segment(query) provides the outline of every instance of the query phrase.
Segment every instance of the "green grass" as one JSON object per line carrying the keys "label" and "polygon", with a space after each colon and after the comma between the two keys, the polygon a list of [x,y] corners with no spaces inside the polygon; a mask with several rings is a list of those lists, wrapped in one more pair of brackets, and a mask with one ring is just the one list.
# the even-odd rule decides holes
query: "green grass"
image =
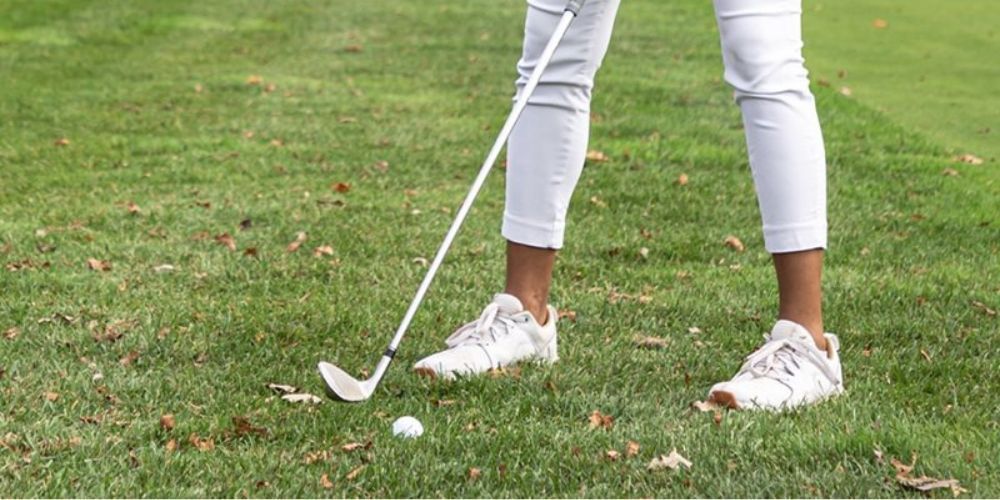
{"label": "green grass", "polygon": [[[372,400],[361,405],[292,405],[274,398],[264,384],[285,382],[321,395],[315,364],[322,357],[358,372],[375,364],[425,270],[413,259],[431,256],[508,109],[522,26],[522,3],[270,2],[259,0],[124,2],[14,0],[0,4],[0,216],[0,332],[19,327],[17,338],[0,340],[0,496],[918,496],[895,485],[890,465],[876,462],[874,450],[906,461],[916,453],[918,474],[956,478],[977,497],[1000,496],[998,317],[985,311],[1000,309],[1000,188],[995,162],[975,167],[951,163],[952,149],[829,87],[815,88],[829,152],[831,243],[826,274],[826,325],[841,336],[849,394],[820,406],[784,415],[726,413],[720,424],[687,408],[713,383],[732,374],[773,320],[776,291],[762,241],[738,112],[724,86],[710,6],[698,1],[625,1],[596,97],[592,145],[613,159],[587,166],[578,190],[552,299],[577,317],[561,324],[561,362],[552,367],[525,366],[518,376],[445,383],[415,378],[406,368],[474,314],[502,284],[501,175],[492,178],[418,316],[394,366]],[[428,431],[416,441],[391,438],[389,422],[406,413],[420,418]],[[690,470],[647,472],[649,459],[675,448],[695,464]],[[665,350],[637,350],[631,341],[636,333],[670,338]],[[590,430],[587,417],[594,409],[616,417],[613,430]],[[603,454],[639,442],[640,454],[611,463]],[[268,430],[264,436],[234,432],[234,415]],[[721,243],[728,233],[741,236],[748,250],[736,254]],[[191,435],[214,439],[215,449],[200,452],[188,441]],[[125,335],[116,342],[93,340],[111,324]],[[301,230],[310,237],[297,253],[284,249]],[[107,273],[87,269],[88,257],[112,263]],[[371,440],[371,448],[346,454],[340,445]],[[224,232],[235,237],[236,252],[212,240]],[[328,458],[306,464],[306,454],[333,449]],[[177,418],[171,432],[158,425],[164,413]],[[327,243],[334,255],[315,258],[313,248]],[[983,94],[980,107],[997,106],[996,95]],[[126,366],[118,361],[135,350],[140,357]],[[346,194],[330,189],[339,181],[352,185]],[[610,300],[622,293],[652,300]],[[684,188],[673,182],[683,172],[691,177]]]}
{"label": "green grass", "polygon": [[[891,118],[912,126],[959,153],[970,153],[997,161],[1000,157],[1000,92],[996,83],[1000,78],[1000,66],[994,62],[994,54],[1000,53],[1000,35],[996,5],[988,0],[950,0],[943,2],[932,0],[835,0],[807,2],[805,20],[806,54],[815,79],[823,79],[836,89],[848,87],[854,98],[883,112]],[[888,23],[883,28],[874,27],[876,19]]]}

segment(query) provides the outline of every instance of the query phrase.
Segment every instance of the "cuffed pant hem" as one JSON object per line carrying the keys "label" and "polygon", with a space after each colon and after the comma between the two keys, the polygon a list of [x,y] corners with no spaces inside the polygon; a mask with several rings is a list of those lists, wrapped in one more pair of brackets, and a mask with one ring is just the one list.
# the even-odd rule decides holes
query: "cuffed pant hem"
{"label": "cuffed pant hem", "polygon": [[505,212],[501,232],[504,238],[515,243],[539,248],[558,249],[563,246],[564,228],[564,223],[545,223],[512,215]]}
{"label": "cuffed pant hem", "polygon": [[800,224],[779,226],[764,226],[763,231],[765,243],[765,247],[769,253],[786,253],[817,249],[827,249],[827,226],[826,221]]}

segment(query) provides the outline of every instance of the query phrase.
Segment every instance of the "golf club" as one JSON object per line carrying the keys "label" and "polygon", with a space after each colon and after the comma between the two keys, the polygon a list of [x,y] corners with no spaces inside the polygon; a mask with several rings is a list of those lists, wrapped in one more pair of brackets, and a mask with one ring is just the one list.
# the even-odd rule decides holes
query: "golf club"
{"label": "golf club", "polygon": [[321,360],[317,367],[326,384],[329,393],[336,398],[348,402],[358,402],[370,398],[394,357],[398,346],[409,326],[444,258],[473,204],[500,152],[538,84],[541,77],[568,28],[582,7],[585,0],[569,0],[562,17],[539,59],[537,64],[486,158],[472,186],[448,231],[399,326],[396,333],[371,376],[365,380],[359,380],[333,364]]}

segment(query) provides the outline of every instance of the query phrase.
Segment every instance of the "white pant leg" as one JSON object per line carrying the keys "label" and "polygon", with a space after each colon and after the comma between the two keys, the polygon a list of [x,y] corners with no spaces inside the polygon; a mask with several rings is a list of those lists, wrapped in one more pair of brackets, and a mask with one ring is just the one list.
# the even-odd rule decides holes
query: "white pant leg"
{"label": "white pant leg", "polygon": [[[553,57],[508,142],[506,201],[502,232],[503,236],[510,241],[540,248],[558,248],[562,247],[566,216],[570,199],[583,167],[589,135],[590,101],[594,78],[608,47],[619,0],[589,0],[575,19]],[[518,64],[517,92],[521,92],[562,15],[567,0],[528,0],[522,56]]]}
{"label": "white pant leg", "polygon": [[735,98],[742,111],[750,162],[762,217],[765,245],[769,252],[778,253],[825,248],[827,243],[826,196],[826,165],[822,135],[801,52],[801,0],[714,0],[721,39],[726,81],[735,89]]}

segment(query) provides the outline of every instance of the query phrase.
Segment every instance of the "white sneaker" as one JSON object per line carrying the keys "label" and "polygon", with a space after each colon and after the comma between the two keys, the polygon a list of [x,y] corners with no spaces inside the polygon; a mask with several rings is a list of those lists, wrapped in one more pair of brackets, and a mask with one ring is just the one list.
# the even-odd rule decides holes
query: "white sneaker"
{"label": "white sneaker", "polygon": [[807,330],[799,324],[786,320],[778,320],[769,336],[765,336],[766,343],[747,358],[737,375],[728,381],[716,384],[709,390],[709,401],[735,409],[783,410],[816,402],[843,392],[844,388],[841,365],[838,354],[839,340],[834,334],[824,333],[828,346],[825,351],[818,348]]}
{"label": "white sneaker", "polygon": [[531,313],[525,310],[517,298],[508,294],[498,294],[484,310],[478,320],[462,326],[446,339],[447,349],[426,357],[415,364],[413,369],[420,374],[451,379],[459,375],[474,375],[525,360],[535,359],[550,363],[558,360],[556,327],[557,311],[549,305],[547,325],[540,326]]}

